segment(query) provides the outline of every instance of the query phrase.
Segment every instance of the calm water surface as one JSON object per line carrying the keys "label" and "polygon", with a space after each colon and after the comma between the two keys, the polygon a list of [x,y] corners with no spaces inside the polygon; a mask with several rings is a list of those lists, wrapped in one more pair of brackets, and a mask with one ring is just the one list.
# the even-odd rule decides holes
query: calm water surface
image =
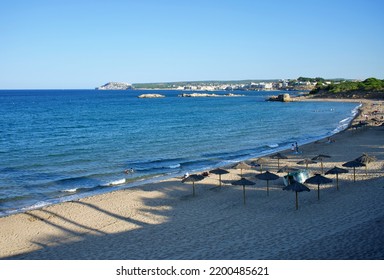
{"label": "calm water surface", "polygon": [[[178,98],[179,91],[148,91],[40,90],[4,91],[0,93],[0,199],[0,216],[53,203],[140,184],[161,178],[199,171],[274,152],[289,147],[291,143],[296,141],[301,144],[334,134],[346,127],[356,110],[357,103],[309,102],[279,103],[263,101],[271,92],[238,92],[246,96],[215,98]],[[138,99],[137,95],[154,92],[163,94],[167,98],[155,99]],[[136,171],[132,174],[125,174],[124,170],[132,168]],[[226,92],[215,92],[222,95]]]}

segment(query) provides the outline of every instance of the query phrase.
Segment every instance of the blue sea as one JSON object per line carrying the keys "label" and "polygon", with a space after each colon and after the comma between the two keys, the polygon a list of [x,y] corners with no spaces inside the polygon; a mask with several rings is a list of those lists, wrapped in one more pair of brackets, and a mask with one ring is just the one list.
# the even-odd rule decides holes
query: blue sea
{"label": "blue sea", "polygon": [[[240,97],[186,98],[177,97],[182,91],[147,91],[137,90],[115,91],[79,90],[0,90],[0,216],[6,215],[78,198],[125,188],[184,174],[197,172],[276,152],[290,147],[293,142],[302,144],[329,136],[345,128],[357,112],[358,103],[318,102],[294,102],[290,103],[266,102],[265,98],[272,94],[276,95],[283,92],[234,92],[245,95]],[[136,97],[144,93],[160,93],[167,97],[157,99],[140,99]],[[127,174],[123,171],[133,168],[134,173]],[[229,92],[213,92],[217,94],[224,94]]]}

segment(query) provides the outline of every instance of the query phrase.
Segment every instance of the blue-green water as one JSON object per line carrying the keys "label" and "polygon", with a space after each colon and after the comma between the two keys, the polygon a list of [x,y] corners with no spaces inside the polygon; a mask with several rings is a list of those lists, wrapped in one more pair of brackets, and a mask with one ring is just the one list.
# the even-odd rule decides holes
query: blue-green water
{"label": "blue-green water", "polygon": [[[294,142],[301,144],[328,136],[345,128],[355,112],[358,104],[327,102],[303,102],[285,103],[264,101],[269,92],[239,92],[246,95],[239,97],[201,98],[178,98],[179,91],[160,91],[167,98],[155,99],[140,99],[136,97],[145,91],[50,90],[16,91],[4,91],[0,92],[0,216],[53,203],[140,184],[170,176],[191,173],[263,155],[287,148]],[[132,168],[136,171],[132,174],[125,174],[124,170]]]}

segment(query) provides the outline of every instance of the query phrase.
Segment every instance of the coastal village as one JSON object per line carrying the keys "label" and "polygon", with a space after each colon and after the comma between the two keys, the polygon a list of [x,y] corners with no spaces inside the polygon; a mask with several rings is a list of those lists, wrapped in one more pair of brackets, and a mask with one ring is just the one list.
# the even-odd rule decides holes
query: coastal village
{"label": "coastal village", "polygon": [[327,80],[320,78],[306,78],[300,77],[296,79],[266,80],[225,81],[207,81],[185,82],[155,83],[137,84],[133,84],[121,82],[110,82],[96,88],[96,90],[119,90],[142,89],[156,89],[179,90],[206,91],[264,91],[287,90],[298,90],[309,91],[315,88],[319,83],[326,85],[333,83],[340,83],[344,79],[332,80]]}
{"label": "coastal village", "polygon": [[[101,86],[96,88],[96,90],[172,90],[187,91],[188,93],[184,93],[177,95],[180,97],[218,97],[231,96],[229,97],[243,96],[243,94],[233,93],[233,91],[286,91],[286,93],[275,96],[270,96],[266,101],[274,101],[289,102],[297,100],[291,97],[287,91],[296,91],[295,95],[302,95],[306,93],[310,95],[325,98],[350,98],[354,99],[359,98],[383,99],[384,81],[376,78],[368,78],[362,81],[358,80],[334,79],[330,80],[326,80],[322,78],[309,78],[299,77],[298,79],[290,80],[283,80],[253,81],[238,81],[226,82],[222,81],[190,82],[161,83],[151,84],[133,84],[117,82],[110,82]],[[139,98],[161,98],[166,96],[156,93],[138,95]],[[232,91],[226,94],[208,93],[214,91]],[[190,93],[188,91],[197,91]]]}

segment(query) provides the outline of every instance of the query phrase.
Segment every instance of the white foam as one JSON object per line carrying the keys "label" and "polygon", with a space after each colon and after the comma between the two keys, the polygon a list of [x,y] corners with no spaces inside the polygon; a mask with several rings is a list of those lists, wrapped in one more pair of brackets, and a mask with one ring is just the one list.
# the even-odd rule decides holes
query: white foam
{"label": "white foam", "polygon": [[30,206],[25,207],[21,209],[21,212],[24,212],[30,210],[42,208],[44,207],[52,204],[52,202],[45,201],[41,201],[39,202],[38,202]]}
{"label": "white foam", "polygon": [[117,180],[107,183],[108,186],[114,186],[124,184],[126,183],[126,179],[124,178],[125,179],[121,179]]}
{"label": "white foam", "polygon": [[338,126],[332,131],[332,134],[334,134],[342,131],[346,129],[349,125],[353,119],[358,113],[358,109],[363,105],[361,104],[360,104],[354,108],[351,112],[351,116],[344,119],[340,121]]}
{"label": "white foam", "polygon": [[276,148],[280,145],[276,144],[275,144],[266,145],[270,148]]}
{"label": "white foam", "polygon": [[351,119],[351,117],[347,117],[349,118],[346,118],[340,121],[339,123],[341,124],[345,123],[349,123],[349,122]]}
{"label": "white foam", "polygon": [[181,165],[179,164],[173,164],[175,165],[171,165],[167,168],[173,169],[181,167]]}
{"label": "white foam", "polygon": [[61,192],[73,193],[77,191],[79,188],[74,188],[70,189],[62,190]]}

